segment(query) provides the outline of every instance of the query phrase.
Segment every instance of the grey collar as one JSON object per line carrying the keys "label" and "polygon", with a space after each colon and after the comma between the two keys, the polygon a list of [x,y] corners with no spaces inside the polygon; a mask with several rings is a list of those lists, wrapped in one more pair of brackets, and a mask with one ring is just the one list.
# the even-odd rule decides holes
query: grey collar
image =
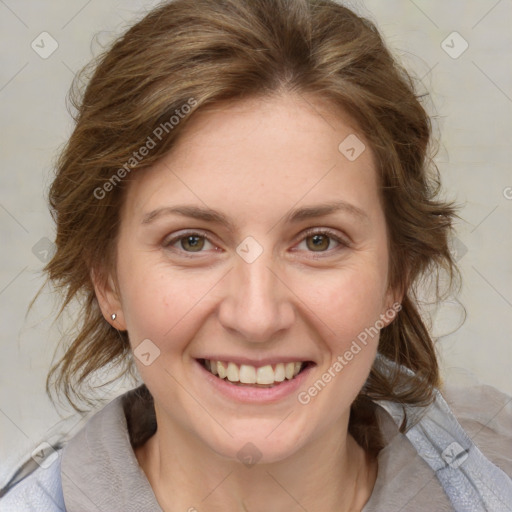
{"label": "grey collar", "polygon": [[[61,465],[62,487],[66,509],[73,512],[111,512],[115,511],[132,512],[162,512],[147,478],[139,464],[134,452],[136,447],[142,444],[157,431],[153,400],[145,384],[116,398],[94,415],[78,433],[64,446]],[[381,431],[386,446],[399,431],[390,416],[382,409],[378,407],[377,412]],[[376,488],[382,487],[380,480],[384,477],[379,473],[377,477]]]}
{"label": "grey collar", "polygon": [[111,512],[115,511],[132,512],[162,512],[150,485],[134,454],[134,448],[151,436],[156,429],[153,402],[147,389],[144,385],[116,398],[91,418],[80,432],[70,440],[63,449],[61,467],[62,485],[66,509],[75,512]]}

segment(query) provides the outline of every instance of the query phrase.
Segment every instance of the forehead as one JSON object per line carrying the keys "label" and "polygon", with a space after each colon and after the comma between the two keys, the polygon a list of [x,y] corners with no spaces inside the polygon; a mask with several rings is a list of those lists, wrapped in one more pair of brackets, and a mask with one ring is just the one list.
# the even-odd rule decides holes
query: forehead
{"label": "forehead", "polygon": [[223,102],[197,112],[188,123],[171,152],[150,168],[135,173],[128,189],[125,203],[127,211],[139,215],[149,208],[178,201],[226,208],[230,206],[264,215],[265,210],[290,207],[301,201],[305,203],[344,200],[357,203],[364,209],[371,208],[378,195],[377,178],[372,152],[356,125],[346,113],[316,98],[293,95],[275,97],[254,98],[231,103]]}

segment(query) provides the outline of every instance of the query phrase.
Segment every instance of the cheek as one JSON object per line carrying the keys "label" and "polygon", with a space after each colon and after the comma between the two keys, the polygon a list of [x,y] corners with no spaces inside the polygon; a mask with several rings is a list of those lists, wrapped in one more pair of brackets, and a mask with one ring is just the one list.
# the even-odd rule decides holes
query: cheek
{"label": "cheek", "polygon": [[315,322],[316,329],[321,335],[325,356],[322,360],[317,379],[300,390],[297,398],[299,403],[308,406],[310,414],[324,417],[324,424],[329,425],[336,421],[342,413],[346,412],[366,381],[377,353],[380,330],[375,327],[381,315],[384,296],[383,276],[377,267],[354,267],[327,274],[316,282],[316,292],[309,303],[317,318]]}
{"label": "cheek", "polygon": [[208,298],[217,280],[216,276],[203,274],[195,278],[189,275],[185,277],[178,272],[169,272],[169,269],[162,269],[157,265],[151,267],[140,262],[140,265],[120,265],[119,279],[121,283],[121,294],[123,298],[123,310],[131,343],[134,347],[142,340],[148,338],[162,348],[170,339],[174,342],[165,350],[179,347],[180,339],[185,339],[192,335],[198,323],[189,321],[198,315],[209,302]]}
{"label": "cheek", "polygon": [[385,275],[378,266],[367,266],[353,265],[335,271],[312,277],[301,290],[300,295],[307,298],[307,304],[316,314],[320,323],[324,325],[323,330],[326,334],[326,339],[331,340],[331,345],[337,345],[340,349],[366,328],[375,324],[383,310],[385,298]]}

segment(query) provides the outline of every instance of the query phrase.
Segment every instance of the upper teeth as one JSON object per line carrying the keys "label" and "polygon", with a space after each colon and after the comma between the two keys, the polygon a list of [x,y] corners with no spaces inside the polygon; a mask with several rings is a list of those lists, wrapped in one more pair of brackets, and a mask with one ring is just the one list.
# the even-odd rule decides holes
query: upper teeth
{"label": "upper teeth", "polygon": [[230,382],[239,382],[249,384],[272,384],[275,382],[282,382],[286,379],[291,380],[300,372],[303,362],[277,363],[273,369],[272,365],[267,365],[257,368],[251,365],[238,365],[232,362],[226,362],[211,360],[205,360],[205,364],[206,368],[216,375],[223,379],[227,377]]}

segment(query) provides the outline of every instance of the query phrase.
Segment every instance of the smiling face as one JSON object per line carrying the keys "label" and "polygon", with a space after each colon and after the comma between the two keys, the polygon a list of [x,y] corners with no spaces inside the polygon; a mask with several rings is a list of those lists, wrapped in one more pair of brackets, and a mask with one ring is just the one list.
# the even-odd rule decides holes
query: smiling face
{"label": "smiling face", "polygon": [[[116,327],[127,330],[134,350],[145,340],[142,360],[135,358],[140,374],[154,398],[160,432],[170,431],[203,449],[233,458],[246,443],[252,442],[262,454],[262,462],[281,460],[307,446],[347,429],[350,406],[366,380],[376,354],[379,335],[372,337],[348,358],[344,356],[364,329],[389,323],[390,317],[383,317],[396,299],[387,291],[388,259],[386,224],[378,192],[377,176],[369,146],[353,162],[338,149],[341,142],[356,131],[341,113],[334,118],[332,108],[310,97],[309,101],[291,95],[268,99],[253,99],[201,112],[192,119],[172,152],[152,168],[135,172],[127,191],[118,239],[116,276],[119,293],[96,287],[103,314],[117,313]],[[230,379],[242,378],[250,384],[233,384],[208,370],[222,374],[225,366]],[[322,376],[325,385],[308,392]]]}

